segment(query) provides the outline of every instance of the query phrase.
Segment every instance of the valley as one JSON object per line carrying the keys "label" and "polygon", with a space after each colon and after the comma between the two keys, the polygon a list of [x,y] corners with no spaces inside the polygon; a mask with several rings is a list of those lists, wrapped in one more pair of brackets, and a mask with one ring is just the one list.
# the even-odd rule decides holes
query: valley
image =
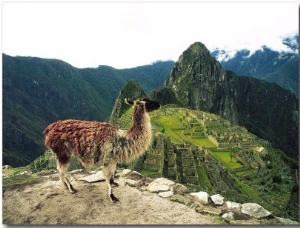
{"label": "valley", "polygon": [[[136,169],[153,177],[163,176],[187,185],[194,190],[204,190],[222,194],[229,199],[239,202],[256,202],[276,214],[283,216],[291,195],[291,191],[296,181],[295,172],[296,162],[288,158],[280,151],[273,148],[269,142],[263,140],[248,132],[246,128],[235,125],[217,115],[185,108],[171,107],[167,105],[152,113],[151,117],[154,130],[154,138],[152,147],[147,152],[145,157],[130,164],[129,168]],[[128,109],[116,123],[122,128],[129,128],[131,124],[132,109]]]}

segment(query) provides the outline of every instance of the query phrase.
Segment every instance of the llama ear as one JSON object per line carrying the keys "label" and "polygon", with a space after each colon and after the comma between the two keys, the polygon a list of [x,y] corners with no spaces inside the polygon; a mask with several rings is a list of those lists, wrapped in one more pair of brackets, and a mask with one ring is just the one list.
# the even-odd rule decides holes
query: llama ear
{"label": "llama ear", "polygon": [[129,105],[133,105],[134,103],[134,102],[126,98],[125,97],[124,102]]}

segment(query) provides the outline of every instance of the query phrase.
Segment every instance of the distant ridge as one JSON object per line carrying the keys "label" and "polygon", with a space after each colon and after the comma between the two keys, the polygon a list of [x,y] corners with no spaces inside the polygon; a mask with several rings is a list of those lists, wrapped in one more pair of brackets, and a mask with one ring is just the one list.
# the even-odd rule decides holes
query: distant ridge
{"label": "distant ridge", "polygon": [[211,49],[211,55],[217,59],[226,70],[230,70],[242,76],[250,76],[270,82],[274,82],[284,88],[288,89],[299,98],[299,34],[294,34],[286,37],[276,39],[271,43],[275,43],[274,46],[267,44],[255,49],[246,46],[239,50],[234,50],[219,48]]}

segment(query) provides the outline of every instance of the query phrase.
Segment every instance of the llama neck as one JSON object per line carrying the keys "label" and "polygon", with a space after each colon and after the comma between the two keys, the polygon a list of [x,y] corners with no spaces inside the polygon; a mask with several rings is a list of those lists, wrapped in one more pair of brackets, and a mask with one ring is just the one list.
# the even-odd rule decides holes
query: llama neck
{"label": "llama neck", "polygon": [[144,107],[139,106],[135,108],[133,116],[133,126],[127,131],[119,129],[118,133],[118,137],[115,138],[116,141],[112,143],[117,146],[114,151],[114,156],[116,157],[117,163],[127,163],[137,158],[143,154],[149,148],[151,141],[151,135],[152,137],[150,118],[149,114],[145,112]]}
{"label": "llama neck", "polygon": [[128,136],[133,137],[134,139],[138,138],[142,138],[147,136],[150,134],[151,136],[151,129],[150,118],[149,114],[145,111],[144,107],[135,107],[133,118],[133,126],[127,131]]}
{"label": "llama neck", "polygon": [[[143,154],[149,148],[151,141],[151,135],[152,137],[150,118],[149,114],[145,112],[144,107],[136,107],[134,111],[133,121],[133,125],[130,129],[126,131],[122,130],[119,130],[119,134],[122,136],[118,139],[122,139],[119,145],[120,145],[118,152],[116,151],[119,163],[127,163],[137,158]],[[126,140],[123,140],[125,136]]]}

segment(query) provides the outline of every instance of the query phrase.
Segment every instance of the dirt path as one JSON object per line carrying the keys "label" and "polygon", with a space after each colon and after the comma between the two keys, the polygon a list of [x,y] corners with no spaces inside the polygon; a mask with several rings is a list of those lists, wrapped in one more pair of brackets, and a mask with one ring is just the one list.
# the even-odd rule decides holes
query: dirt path
{"label": "dirt path", "polygon": [[[121,185],[113,190],[115,194],[121,201],[118,203],[112,203],[109,199],[107,193],[108,189],[105,182],[88,183],[81,181],[73,181],[74,187],[79,191],[75,194],[70,194],[63,188],[57,175],[52,175],[47,177],[43,177],[32,183],[7,186],[3,186],[3,224],[18,225],[22,224],[48,225],[53,224],[75,225],[85,224],[87,225],[98,224],[180,224],[188,225],[189,224],[214,224],[213,216],[201,214],[186,206],[160,197],[156,194],[145,191],[126,185],[122,177],[115,180]],[[73,175],[77,180],[85,175],[82,173]]]}

